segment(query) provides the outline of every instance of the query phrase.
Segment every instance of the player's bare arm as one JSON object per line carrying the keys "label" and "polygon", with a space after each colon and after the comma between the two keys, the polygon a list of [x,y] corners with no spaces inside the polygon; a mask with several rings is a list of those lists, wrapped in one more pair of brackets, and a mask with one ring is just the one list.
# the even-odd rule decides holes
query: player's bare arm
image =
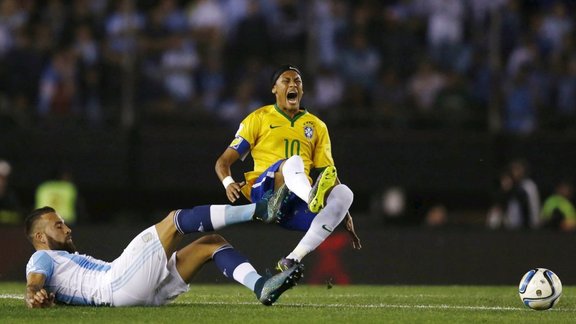
{"label": "player's bare arm", "polygon": [[361,241],[357,234],[356,234],[352,217],[349,211],[346,215],[345,220],[345,227],[352,239],[352,242],[353,248],[358,250],[362,248]]}
{"label": "player's bare arm", "polygon": [[225,188],[227,196],[230,202],[234,203],[241,195],[241,187],[245,185],[245,181],[239,182],[234,181],[232,177],[231,171],[231,167],[240,157],[239,153],[235,149],[227,148],[223,153],[217,160],[215,166],[215,170],[220,180],[223,184]]}
{"label": "player's bare arm", "polygon": [[37,273],[32,273],[28,276],[27,281],[25,301],[28,308],[45,308],[54,306],[55,297],[54,293],[48,293],[44,288],[45,279],[46,279],[45,275]]}

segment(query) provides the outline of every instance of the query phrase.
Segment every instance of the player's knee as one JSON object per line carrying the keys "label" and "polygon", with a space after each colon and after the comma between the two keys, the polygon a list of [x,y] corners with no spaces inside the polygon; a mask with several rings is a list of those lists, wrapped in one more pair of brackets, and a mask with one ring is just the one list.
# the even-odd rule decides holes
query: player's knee
{"label": "player's knee", "polygon": [[354,197],[354,195],[352,191],[347,185],[343,184],[337,184],[332,190],[329,197],[334,199],[345,208],[349,208],[352,204]]}
{"label": "player's knee", "polygon": [[286,160],[291,162],[289,163],[294,163],[294,165],[304,167],[304,163],[302,157],[299,155],[293,155],[288,159]]}
{"label": "player's knee", "polygon": [[221,235],[217,234],[208,234],[198,239],[198,243],[204,244],[207,245],[212,245],[216,247],[217,248],[223,245],[228,244],[230,244]]}
{"label": "player's knee", "polygon": [[174,216],[176,212],[177,211],[170,211],[166,217],[156,224],[160,229],[163,229],[167,231],[177,231],[176,227],[174,223]]}
{"label": "player's knee", "polygon": [[174,218],[175,213],[178,211],[175,210],[173,210],[169,212],[167,216],[166,216],[164,220],[173,220]]}
{"label": "player's knee", "polygon": [[210,234],[202,237],[193,242],[193,243],[197,248],[195,253],[199,256],[202,255],[205,261],[210,260],[215,252],[219,249],[224,246],[229,245],[229,244],[221,235],[215,234]]}
{"label": "player's knee", "polygon": [[304,163],[301,156],[297,155],[293,155],[293,156],[287,159],[283,164],[282,170],[303,171],[305,168]]}

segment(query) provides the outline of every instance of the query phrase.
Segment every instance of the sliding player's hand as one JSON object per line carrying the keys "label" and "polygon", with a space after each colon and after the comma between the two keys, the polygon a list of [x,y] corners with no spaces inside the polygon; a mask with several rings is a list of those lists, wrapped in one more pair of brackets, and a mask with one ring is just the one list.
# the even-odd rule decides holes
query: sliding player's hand
{"label": "sliding player's hand", "polygon": [[55,302],[55,294],[53,293],[48,293],[45,289],[41,289],[31,296],[28,297],[26,301],[28,307],[31,308],[46,308],[54,306]]}

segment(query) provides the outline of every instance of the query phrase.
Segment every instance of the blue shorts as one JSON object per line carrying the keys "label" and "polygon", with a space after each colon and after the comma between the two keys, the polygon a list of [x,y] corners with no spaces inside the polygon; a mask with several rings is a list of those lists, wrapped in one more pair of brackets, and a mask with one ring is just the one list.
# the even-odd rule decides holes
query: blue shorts
{"label": "blue shorts", "polygon": [[[278,224],[287,229],[306,232],[310,227],[312,221],[317,214],[312,212],[308,208],[308,204],[290,191],[287,203],[282,206],[282,208],[284,215]],[[274,189],[274,173],[277,172],[284,160],[279,160],[262,173],[255,181],[251,191],[251,200],[254,202],[261,200],[264,194],[268,191]]]}

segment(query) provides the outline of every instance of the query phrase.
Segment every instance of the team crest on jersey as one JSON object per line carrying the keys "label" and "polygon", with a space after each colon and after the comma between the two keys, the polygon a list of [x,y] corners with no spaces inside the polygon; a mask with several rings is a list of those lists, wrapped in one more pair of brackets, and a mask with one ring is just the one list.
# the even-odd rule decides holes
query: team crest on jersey
{"label": "team crest on jersey", "polygon": [[313,136],[314,134],[314,130],[313,123],[311,122],[308,122],[304,123],[304,134],[306,138],[310,140]]}
{"label": "team crest on jersey", "polygon": [[143,243],[147,243],[153,239],[153,235],[151,233],[147,233],[142,236]]}

